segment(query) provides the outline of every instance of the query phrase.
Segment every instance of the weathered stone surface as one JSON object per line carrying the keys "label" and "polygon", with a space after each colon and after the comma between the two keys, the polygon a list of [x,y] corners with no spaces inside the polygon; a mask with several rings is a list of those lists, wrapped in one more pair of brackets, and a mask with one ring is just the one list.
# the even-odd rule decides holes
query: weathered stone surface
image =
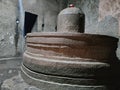
{"label": "weathered stone surface", "polygon": [[99,7],[98,9],[99,4],[99,0],[69,0],[69,3],[73,3],[74,5],[82,10],[85,15],[85,32],[88,33],[92,33],[96,34],[97,29],[98,30],[97,28],[98,24],[97,26],[98,22],[98,18],[99,14],[98,11]]}
{"label": "weathered stone surface", "polygon": [[[57,13],[58,15],[59,11],[66,7],[68,3],[72,3],[77,7],[82,9],[82,10],[85,14],[86,18],[85,25],[85,32],[90,33],[95,33],[108,35],[117,37],[119,32],[119,26],[120,28],[119,22],[120,18],[119,11],[119,0],[110,0],[112,1],[107,0],[103,1],[105,0],[69,0],[69,2],[68,1],[68,0],[47,0],[34,0],[30,2],[28,1],[30,0],[23,0],[24,7],[25,11],[26,11],[40,15],[38,16],[39,30],[37,31],[41,31],[43,22],[44,22],[45,26],[45,31],[55,31],[57,18]],[[17,0],[7,0],[3,1],[4,0],[0,1],[0,19],[0,26],[1,38],[0,36],[1,44],[1,56],[4,56],[9,55],[7,56],[13,55],[11,56],[15,55],[15,44],[14,40],[15,32],[14,33],[15,27],[15,22],[17,15],[18,11],[16,10],[17,8]],[[19,46],[18,51],[21,52],[21,45],[20,45],[22,40],[19,40]],[[120,57],[119,52],[119,48],[118,46],[117,55],[119,57]],[[9,51],[6,50],[10,49],[9,50]],[[9,53],[12,52],[14,53]],[[47,5],[47,9],[46,7]],[[10,19],[9,17],[10,15]],[[43,19],[44,17],[44,21]],[[10,7],[7,7],[8,6]],[[110,24],[111,23],[113,24]],[[5,31],[7,32],[4,32]]]}
{"label": "weathered stone surface", "polygon": [[[46,82],[46,84],[44,81],[41,83],[45,83],[43,84],[40,85],[45,85],[43,86],[39,86],[39,88],[37,88],[24,82],[22,78],[21,77],[20,73],[19,72],[18,74],[21,63],[21,58],[2,58],[4,59],[0,59],[0,90],[17,90],[15,89],[20,90],[46,90],[44,89],[48,90],[49,87],[52,90],[54,90],[54,89],[53,89],[55,84],[54,83],[52,87],[52,84],[50,87],[49,83]],[[62,84],[61,83],[62,88],[59,87],[55,86],[56,87],[55,89],[56,90],[56,89],[57,88],[59,90],[59,89],[60,88],[60,89],[61,90],[70,90],[70,86],[69,88],[66,88],[66,85],[64,89],[63,87],[65,86]],[[39,83],[41,82],[38,81],[39,82],[34,81],[31,83],[31,79],[27,77],[26,79],[30,80],[28,81],[30,84],[35,83],[33,84],[37,84],[35,86]],[[99,89],[98,88],[97,86],[93,89],[93,88],[93,87],[89,87],[89,89],[87,90],[91,89],[90,90],[94,89],[93,90],[95,90],[97,89],[98,90],[102,88],[104,90],[103,86],[99,86]],[[84,88],[76,89],[75,90],[82,90],[80,89],[84,90],[84,89],[86,90],[85,86],[81,86]],[[34,78],[35,78],[36,75],[36,78],[38,78],[39,76],[38,74],[37,76],[34,71],[34,74],[31,75],[35,75]],[[67,78],[67,81],[65,80],[67,83],[68,81],[72,83],[72,81],[71,80]],[[59,80],[59,83],[57,84],[60,85],[60,79],[57,79],[55,80]],[[42,78],[43,76],[46,80],[47,79],[45,74],[45,78],[43,74]],[[117,81],[118,79],[117,77],[115,81],[115,82],[119,82]],[[119,76],[118,73],[119,72],[116,73],[114,74]],[[117,72],[118,68],[112,71],[115,71],[116,70]],[[115,90],[120,90],[118,89],[114,88],[116,89],[112,89]],[[90,79],[89,81],[90,83],[92,81]],[[77,82],[80,82],[77,78],[75,78],[79,81]],[[94,81],[95,84],[96,80],[95,82],[93,79],[92,82]],[[83,83],[84,84],[82,80],[81,83]],[[47,87],[47,89],[45,88],[43,87]],[[54,79],[52,78],[51,78],[52,80]],[[36,79],[34,79],[34,80],[38,80]],[[88,81],[86,82],[84,83],[87,83]],[[117,83],[114,84],[117,85]],[[110,90],[112,88],[108,89]],[[73,88],[71,89],[74,90]],[[41,76],[39,77],[41,78]],[[93,83],[91,83],[92,85]],[[2,84],[2,88],[1,86]]]}
{"label": "weathered stone surface", "polygon": [[[117,48],[117,45],[118,39],[113,37],[102,35],[89,34],[79,33],[69,33],[71,32],[65,33],[56,32],[52,33],[47,33],[43,32],[45,33],[32,33],[28,34],[26,39],[27,47],[23,57],[22,74],[25,81],[40,88],[44,88],[42,86],[46,87],[45,90],[50,87],[50,90],[58,89],[66,90],[67,88],[88,90],[90,89],[107,90],[111,84],[113,84],[114,78],[112,70],[113,66],[112,68],[111,65],[113,61],[114,63],[118,60],[115,52]],[[113,78],[110,83],[109,79],[111,78]],[[45,84],[49,85],[49,87],[45,86]],[[114,88],[115,84],[113,87]]]}
{"label": "weathered stone surface", "polygon": [[[107,75],[108,76],[107,74],[109,73],[109,68],[110,68],[109,64],[96,62],[84,62],[84,59],[83,62],[79,61],[66,60],[52,59],[44,57],[38,57],[27,53],[25,54],[24,55],[24,60],[23,64],[28,68],[31,70],[42,73],[47,74],[60,76],[75,77],[88,77],[101,76],[103,77]],[[101,74],[104,73],[104,76]]]}
{"label": "weathered stone surface", "polygon": [[[36,31],[42,31],[42,30],[46,32],[51,31],[56,31],[56,27],[57,25],[56,26],[57,22],[56,24],[57,20],[57,16],[60,10],[66,7],[67,5],[68,0],[35,0],[31,1],[27,0],[23,0],[23,4],[25,11],[33,13],[38,15],[38,23],[37,21],[38,25],[38,30]],[[42,29],[42,25],[44,24],[44,26]]]}
{"label": "weathered stone surface", "polygon": [[104,20],[104,19],[106,16],[110,16],[110,14],[113,18],[114,17],[118,18],[118,21],[120,16],[117,15],[120,13],[119,11],[120,9],[119,5],[120,7],[120,1],[118,0],[112,0],[108,1],[110,0],[107,0],[103,1],[105,0],[100,0],[99,5],[100,6],[99,9],[99,21]]}
{"label": "weathered stone surface", "polygon": [[15,41],[14,37],[15,33],[15,29],[16,21],[15,23],[16,19],[16,14],[17,6],[14,4],[17,4],[13,1],[9,0],[2,1],[4,0],[0,1],[0,9],[1,7],[0,12],[0,57],[13,56],[16,54],[15,49],[15,44],[14,39]]}
{"label": "weathered stone surface", "polygon": [[15,76],[11,78],[4,81],[1,87],[1,90],[42,90],[40,89],[39,89],[33,86],[31,86],[24,82],[24,80],[20,77],[22,76],[18,75],[16,76]]}
{"label": "weathered stone surface", "polygon": [[[85,61],[85,59],[83,60],[78,58],[89,58],[89,60],[92,59],[91,61],[108,62],[109,62],[114,59],[115,59],[116,55],[115,50],[116,52],[117,47],[117,43],[118,39],[116,38],[111,37],[102,35],[87,34],[73,33],[32,33],[27,35],[27,40],[26,40],[28,49],[27,47],[28,52],[34,53],[37,54],[43,55],[50,58],[53,56],[66,57],[73,58],[77,58],[81,61]],[[107,61],[108,60],[110,61]]]}
{"label": "weathered stone surface", "polygon": [[58,16],[57,23],[57,31],[60,32],[78,32],[83,33],[84,32],[85,22],[85,17],[83,13],[79,8],[73,7],[69,7],[65,9],[60,12]]}
{"label": "weathered stone surface", "polygon": [[[20,35],[21,29],[20,31],[19,25],[16,24],[16,20],[18,17],[18,1],[16,0],[5,0],[0,1],[0,9],[1,7],[0,12],[0,57],[9,57],[7,56],[11,57],[17,55],[19,52],[21,55],[22,50],[21,45],[22,40],[20,39],[21,35],[20,37],[21,33]],[[19,41],[19,46],[18,44]]]}
{"label": "weathered stone surface", "polygon": [[[107,35],[114,36],[118,36],[120,24],[119,26],[119,16],[120,18],[119,11],[119,0],[113,1],[115,0],[108,1],[110,0],[103,1],[105,0],[68,0],[70,1],[66,0],[60,0],[50,1],[38,0],[34,0],[30,2],[27,0],[23,0],[24,7],[25,11],[26,11],[37,14],[39,15],[38,22],[38,31],[41,31],[43,22],[45,25],[45,31],[55,31],[57,18],[57,13],[58,15],[59,11],[66,7],[68,3],[72,3],[77,7],[82,9],[82,10],[85,14],[86,18],[85,25],[85,32],[90,33],[95,33]],[[0,56],[14,56],[16,52],[15,51],[15,40],[14,38],[15,34],[14,29],[15,31],[15,22],[17,15],[18,11],[17,10],[17,1],[15,0],[6,0],[4,1],[0,1],[1,12],[0,17],[1,22],[0,27],[1,36],[0,34],[1,46],[1,52]],[[20,40],[19,41],[18,48],[18,52],[21,52],[21,43],[22,39]],[[118,46],[117,55],[119,57],[120,57],[119,52],[119,48]],[[9,16],[13,16],[11,17],[9,19]],[[7,7],[8,5],[9,7],[9,8]],[[9,50],[9,51],[6,50],[10,49]],[[47,6],[48,8],[45,7]],[[14,53],[9,53],[12,52]],[[5,31],[7,32],[4,32]]]}
{"label": "weathered stone surface", "polygon": [[113,36],[117,36],[118,35],[119,23],[117,19],[111,16],[106,16],[105,18],[98,23],[98,27],[99,31],[97,33],[105,35],[108,35],[111,36],[109,35]]}
{"label": "weathered stone surface", "polygon": [[119,45],[120,47],[120,42],[118,42],[118,47],[116,53],[118,58],[120,58],[120,49]]}
{"label": "weathered stone surface", "polygon": [[20,70],[21,63],[22,59],[21,57],[15,57],[11,58],[4,58],[0,59],[0,83],[3,83],[4,80],[12,77],[15,75],[18,75],[18,73]]}
{"label": "weathered stone surface", "polygon": [[[119,14],[120,9],[119,5],[120,7],[120,0],[69,0],[69,3],[72,3],[77,7],[81,8],[82,10],[85,14],[85,32],[88,33],[102,34],[112,36],[118,37],[119,36],[120,22],[119,24],[120,20],[120,14]],[[119,47],[120,45],[119,46],[118,44],[117,55],[120,59],[120,47]]]}
{"label": "weathered stone surface", "polygon": [[[36,72],[33,71],[27,68],[26,66],[22,65],[21,69],[22,71],[23,72],[27,74],[32,77],[39,79],[41,79],[45,81],[55,82],[59,83],[70,84],[76,85],[74,84],[78,85],[80,84],[83,85],[96,85],[98,83],[97,80],[93,79],[85,78],[76,78],[78,77],[75,78],[63,76],[57,76],[45,74],[40,73]],[[101,81],[99,84],[102,83]]]}
{"label": "weathered stone surface", "polygon": [[[120,6],[119,8],[120,4],[120,0],[100,0],[99,5],[99,24],[100,22],[99,26],[99,30],[100,28],[99,33],[101,34],[105,34],[118,37],[119,35],[120,37]],[[117,55],[120,59],[120,46],[118,43]]]}
{"label": "weathered stone surface", "polygon": [[78,85],[66,84],[53,82],[41,80],[41,79],[34,78],[30,76],[25,72],[23,70],[22,75],[22,76],[26,82],[33,85],[38,87],[39,88],[43,90],[49,90],[47,89],[52,90],[107,90],[106,86],[100,85],[99,86],[93,85],[85,86],[87,85]]}
{"label": "weathered stone surface", "polygon": [[9,58],[1,58],[0,61],[0,90],[42,90],[40,89],[39,89],[33,86],[31,86],[24,82],[25,81],[21,78],[20,69],[21,64],[22,60],[22,57],[13,57]]}

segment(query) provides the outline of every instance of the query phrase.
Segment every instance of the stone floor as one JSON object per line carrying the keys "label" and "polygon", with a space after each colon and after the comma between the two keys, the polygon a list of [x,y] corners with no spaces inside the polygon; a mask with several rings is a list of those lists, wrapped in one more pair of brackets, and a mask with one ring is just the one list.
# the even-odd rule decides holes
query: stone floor
{"label": "stone floor", "polygon": [[20,68],[22,60],[22,58],[20,57],[14,57],[10,58],[4,58],[0,59],[0,90],[41,90],[33,86],[31,86],[24,82],[24,81],[21,76],[20,72]]}

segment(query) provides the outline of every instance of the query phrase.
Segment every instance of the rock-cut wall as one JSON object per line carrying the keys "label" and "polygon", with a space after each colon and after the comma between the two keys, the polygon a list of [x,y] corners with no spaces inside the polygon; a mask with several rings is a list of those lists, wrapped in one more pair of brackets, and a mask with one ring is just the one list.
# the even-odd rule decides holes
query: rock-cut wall
{"label": "rock-cut wall", "polygon": [[[26,12],[28,12],[38,15],[37,20],[37,24],[38,24],[37,28],[39,32],[43,31],[47,32],[52,31],[52,32],[56,31],[56,28],[57,16],[60,11],[61,10],[67,7],[68,1],[69,0],[31,0],[33,1],[27,0],[23,0],[23,5],[25,13]],[[41,26],[44,24],[44,27]]]}
{"label": "rock-cut wall", "polygon": [[[74,6],[81,8],[82,10],[85,14],[85,33],[89,33],[100,34],[104,35],[113,36],[119,38],[120,34],[120,0],[69,0],[69,3],[72,3],[76,5]],[[120,59],[120,41],[118,44],[117,55]]]}
{"label": "rock-cut wall", "polygon": [[17,46],[16,41],[16,34],[15,32],[17,31],[14,31],[19,29],[16,27],[17,9],[17,0],[0,0],[0,57],[2,57],[15,56],[16,54],[16,44]]}

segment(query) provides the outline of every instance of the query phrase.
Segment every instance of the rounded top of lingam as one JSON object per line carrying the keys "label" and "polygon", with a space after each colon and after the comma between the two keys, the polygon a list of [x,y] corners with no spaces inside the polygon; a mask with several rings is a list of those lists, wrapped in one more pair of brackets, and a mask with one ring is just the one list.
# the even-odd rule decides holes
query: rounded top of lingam
{"label": "rounded top of lingam", "polygon": [[74,4],[70,4],[68,8],[63,9],[59,14],[83,14],[83,13],[81,9],[74,6]]}
{"label": "rounded top of lingam", "polygon": [[69,7],[74,7],[74,4],[70,4]]}
{"label": "rounded top of lingam", "polygon": [[68,8],[63,9],[59,14],[58,16],[57,27],[57,31],[60,32],[68,32],[66,33],[70,32],[79,33],[77,32],[83,33],[84,32],[85,16],[82,11],[82,10],[76,7],[72,4],[70,4]]}

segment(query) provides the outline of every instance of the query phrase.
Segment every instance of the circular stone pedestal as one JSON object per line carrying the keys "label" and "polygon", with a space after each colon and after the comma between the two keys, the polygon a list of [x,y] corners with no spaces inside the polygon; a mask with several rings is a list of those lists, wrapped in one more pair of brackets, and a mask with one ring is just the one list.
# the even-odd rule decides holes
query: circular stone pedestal
{"label": "circular stone pedestal", "polygon": [[109,81],[109,80],[111,76],[111,64],[109,63],[112,63],[116,57],[116,53],[115,53],[117,46],[118,39],[113,37],[100,35],[85,34],[71,33],[59,33],[55,32],[57,33],[32,33],[27,35],[27,41],[26,39],[27,45],[26,51],[24,54],[23,64],[21,68],[22,72],[22,75],[25,80],[25,81],[42,89],[43,90],[115,90],[113,89],[108,89],[108,86],[112,85],[112,81]]}
{"label": "circular stone pedestal", "polygon": [[[25,81],[31,85],[33,85],[41,89],[42,90],[107,90],[106,86],[102,85],[79,85],[71,84],[59,83],[51,81],[44,80],[41,78],[46,78],[47,79],[52,77],[54,79],[55,77],[56,80],[59,79],[57,80],[61,79],[63,83],[64,79],[65,80],[63,77],[59,77],[48,75],[37,73],[28,69],[23,66],[22,67],[21,71],[22,69],[22,77]],[[80,82],[78,78],[78,80],[77,79],[76,77],[76,81],[78,81]],[[65,79],[69,79],[70,82],[70,79],[68,78]],[[90,82],[88,81],[90,80],[86,81],[86,82]]]}

